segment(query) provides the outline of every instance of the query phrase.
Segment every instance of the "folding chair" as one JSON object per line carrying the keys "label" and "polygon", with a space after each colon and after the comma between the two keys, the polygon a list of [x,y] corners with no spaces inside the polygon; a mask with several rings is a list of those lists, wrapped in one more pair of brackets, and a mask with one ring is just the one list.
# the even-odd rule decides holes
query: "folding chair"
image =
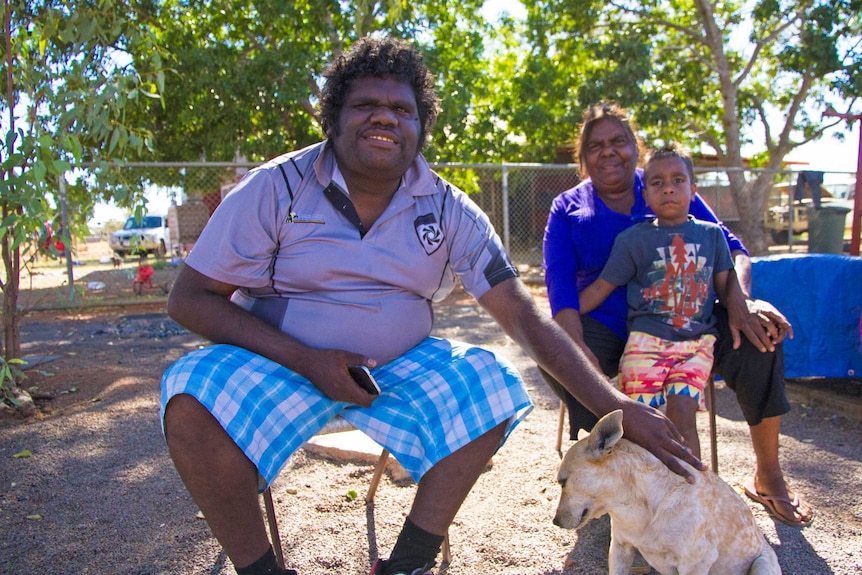
{"label": "folding chair", "polygon": [[[718,474],[717,433],[714,376],[709,377],[707,387],[707,403],[709,414],[709,423],[711,466],[714,473]],[[556,444],[556,451],[561,453],[566,413],[567,409],[564,401],[560,399],[558,422],[558,428]]]}
{"label": "folding chair", "polygon": [[[269,485],[262,494],[267,522],[269,527],[270,536],[275,556],[280,567],[284,568],[284,557],[271,490]],[[390,454],[384,447],[377,461],[374,472],[365,497],[366,503],[372,503],[378,487],[386,468]],[[317,435],[322,435],[350,431],[355,429],[350,423],[340,417],[336,417],[327,424]],[[451,563],[451,551],[447,532],[441,547],[441,559],[443,563]]]}

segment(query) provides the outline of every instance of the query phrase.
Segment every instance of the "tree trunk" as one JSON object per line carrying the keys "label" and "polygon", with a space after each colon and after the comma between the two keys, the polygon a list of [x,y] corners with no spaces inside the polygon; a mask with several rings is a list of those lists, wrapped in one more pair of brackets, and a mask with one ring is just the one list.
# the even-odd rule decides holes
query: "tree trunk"
{"label": "tree trunk", "polygon": [[730,189],[740,220],[740,236],[752,256],[767,254],[768,246],[762,223],[764,188],[752,182],[746,182],[745,176],[742,171],[729,172]]}
{"label": "tree trunk", "polygon": [[[0,346],[0,353],[7,360],[21,357],[20,322],[21,315],[18,309],[20,278],[20,248],[12,247],[8,233],[3,236],[0,246],[5,271],[6,281],[3,285],[3,320],[4,338]],[[7,398],[12,398],[15,409],[25,416],[29,416],[35,413],[35,406],[29,393],[20,387],[21,381],[16,380],[1,382],[5,388],[0,396],[0,405]],[[9,210],[4,206],[4,215]]]}
{"label": "tree trunk", "polygon": [[[21,349],[18,305],[20,277],[20,249],[12,247],[8,233],[3,236],[1,246],[6,282],[3,286],[3,311],[4,339],[0,351],[7,360],[13,358],[20,357]],[[9,214],[4,208],[4,216]]]}

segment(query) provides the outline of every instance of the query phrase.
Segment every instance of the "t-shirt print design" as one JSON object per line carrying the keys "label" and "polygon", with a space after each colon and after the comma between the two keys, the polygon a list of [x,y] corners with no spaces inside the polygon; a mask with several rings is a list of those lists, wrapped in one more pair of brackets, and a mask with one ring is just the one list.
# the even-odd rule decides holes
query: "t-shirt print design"
{"label": "t-shirt print design", "polygon": [[674,235],[670,246],[658,249],[658,258],[654,260],[648,276],[652,285],[642,290],[644,300],[650,302],[652,310],[663,317],[663,321],[678,329],[688,328],[692,319],[696,319],[710,293],[710,283],[713,267],[706,265],[708,258],[697,256],[701,244],[687,243],[678,235]]}

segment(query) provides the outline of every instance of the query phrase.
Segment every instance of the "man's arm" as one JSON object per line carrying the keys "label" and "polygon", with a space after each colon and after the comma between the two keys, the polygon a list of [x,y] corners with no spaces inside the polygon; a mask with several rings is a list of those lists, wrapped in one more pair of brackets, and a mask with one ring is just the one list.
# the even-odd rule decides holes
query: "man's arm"
{"label": "man's arm", "polygon": [[355,364],[374,367],[374,361],[361,355],[339,350],[326,350],[310,348],[228,300],[237,287],[213,279],[185,265],[171,290],[168,302],[169,316],[188,329],[215,343],[224,343],[242,347],[276,362],[306,377],[329,398],[367,406],[371,404],[373,397],[362,390],[349,375],[347,366]]}
{"label": "man's arm", "polygon": [[573,308],[564,308],[557,313],[553,319],[565,332],[585,355],[590,363],[601,371],[601,366],[598,359],[586,344],[583,333],[583,327],[579,311]]}
{"label": "man's arm", "polygon": [[541,367],[547,371],[575,397],[597,415],[603,415],[615,409],[624,409],[625,436],[650,451],[673,471],[693,482],[693,477],[679,464],[678,457],[699,469],[705,469],[705,465],[692,455],[682,444],[682,437],[670,421],[657,410],[628,398],[613,388],[599,371],[592,366],[586,356],[563,329],[537,308],[529,292],[517,278],[499,283],[479,298],[479,302],[501,326]]}

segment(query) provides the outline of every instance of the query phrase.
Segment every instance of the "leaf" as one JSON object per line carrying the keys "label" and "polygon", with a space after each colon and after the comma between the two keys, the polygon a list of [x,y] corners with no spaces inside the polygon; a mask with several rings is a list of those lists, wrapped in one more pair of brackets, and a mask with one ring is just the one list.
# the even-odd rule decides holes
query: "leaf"
{"label": "leaf", "polygon": [[13,455],[12,457],[18,459],[24,458],[28,458],[32,456],[32,452],[28,449],[25,449]]}
{"label": "leaf", "polygon": [[353,501],[357,499],[358,495],[357,491],[350,489],[347,493],[347,498],[351,501]]}
{"label": "leaf", "polygon": [[120,138],[120,131],[117,127],[113,131],[110,141],[108,150],[109,154],[113,152],[119,142]]}
{"label": "leaf", "polygon": [[32,515],[27,515],[26,518],[30,520],[40,520],[44,518],[39,514],[30,514]]}

